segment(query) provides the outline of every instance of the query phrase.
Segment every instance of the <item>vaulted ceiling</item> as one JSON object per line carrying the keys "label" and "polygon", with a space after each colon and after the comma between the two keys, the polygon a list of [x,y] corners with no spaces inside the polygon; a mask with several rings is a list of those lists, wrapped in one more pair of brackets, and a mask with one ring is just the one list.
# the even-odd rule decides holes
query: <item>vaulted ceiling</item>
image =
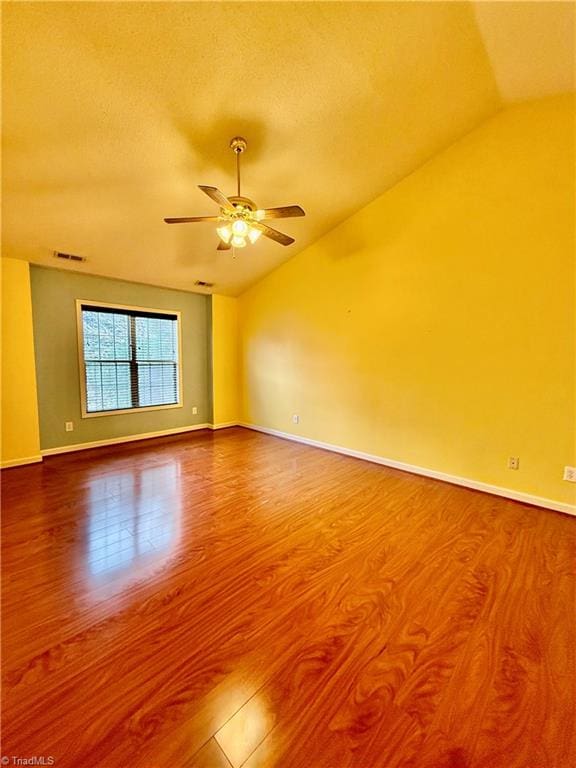
{"label": "vaulted ceiling", "polygon": [[[197,279],[214,282],[216,292],[235,295],[353,213],[508,103],[574,89],[574,5],[570,3],[480,2],[253,2],[3,3],[3,254],[55,267],[54,250],[79,254],[88,261],[68,269],[194,291]],[[247,138],[242,190],[262,207],[300,203],[308,217],[273,223],[297,239],[288,249],[265,239],[235,255],[215,250],[218,240],[211,224],[165,225],[163,216],[213,215],[218,209],[197,188],[198,183],[219,186],[226,194],[234,193],[234,159],[227,145],[239,133]]]}

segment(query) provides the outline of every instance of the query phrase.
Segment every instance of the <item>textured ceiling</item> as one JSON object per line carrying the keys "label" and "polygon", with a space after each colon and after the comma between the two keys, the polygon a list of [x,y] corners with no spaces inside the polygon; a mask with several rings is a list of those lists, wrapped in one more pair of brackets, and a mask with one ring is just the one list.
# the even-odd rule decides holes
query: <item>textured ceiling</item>
{"label": "textured ceiling", "polygon": [[[573,27],[563,29],[575,7],[564,3],[543,3],[527,17],[524,3],[494,3],[489,10],[458,2],[106,3],[5,3],[3,5],[3,255],[54,266],[53,249],[86,256],[86,264],[64,268],[190,290],[197,279],[215,282],[215,291],[235,295],[307,245],[502,107],[502,101],[542,96],[569,88],[574,54]],[[244,135],[249,143],[243,171],[243,191],[262,207],[300,203],[308,217],[272,223],[297,239],[288,249],[261,238],[256,245],[236,253],[216,252],[217,237],[210,224],[165,225],[162,217],[214,214],[217,207],[196,188],[198,184],[217,185],[228,195],[234,192],[234,159],[228,147],[231,136]],[[535,68],[531,40],[538,44],[538,64]]]}

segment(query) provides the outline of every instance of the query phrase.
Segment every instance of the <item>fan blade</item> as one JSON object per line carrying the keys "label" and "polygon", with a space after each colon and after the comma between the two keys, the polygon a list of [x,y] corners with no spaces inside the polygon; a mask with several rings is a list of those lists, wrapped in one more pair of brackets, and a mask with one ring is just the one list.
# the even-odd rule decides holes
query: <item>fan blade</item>
{"label": "fan blade", "polygon": [[169,224],[178,223],[208,222],[216,222],[220,220],[220,217],[216,216],[208,216],[206,217],[179,217],[165,218],[164,221]]}
{"label": "fan blade", "polygon": [[265,236],[285,246],[287,246],[294,242],[294,238],[293,238],[257,221],[251,220],[249,225],[260,230]]}
{"label": "fan blade", "polygon": [[292,205],[290,206],[285,206],[265,209],[258,212],[258,218],[259,220],[275,218],[300,217],[306,215],[304,210],[299,205]]}
{"label": "fan blade", "polygon": [[222,241],[220,241],[217,247],[218,252],[219,251],[230,250],[232,247],[230,243],[225,243]]}
{"label": "fan blade", "polygon": [[200,189],[222,208],[229,210],[234,210],[234,206],[224,195],[221,191],[214,187],[208,186],[199,185],[199,189]]}

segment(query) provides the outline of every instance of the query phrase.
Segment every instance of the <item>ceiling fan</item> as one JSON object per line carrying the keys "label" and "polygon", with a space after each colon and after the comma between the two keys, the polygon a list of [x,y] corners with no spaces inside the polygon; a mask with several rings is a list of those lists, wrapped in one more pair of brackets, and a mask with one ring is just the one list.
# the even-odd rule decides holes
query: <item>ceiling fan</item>
{"label": "ceiling fan", "polygon": [[214,216],[164,218],[165,223],[217,222],[216,230],[220,238],[218,250],[227,250],[231,248],[244,248],[249,242],[254,244],[261,234],[285,246],[295,242],[293,238],[270,227],[261,222],[268,219],[306,216],[304,211],[299,205],[294,205],[264,209],[259,209],[252,200],[241,196],[240,187],[240,156],[247,148],[247,141],[241,137],[234,137],[229,144],[236,156],[237,196],[227,197],[215,187],[199,185],[199,188],[220,206],[220,215]]}

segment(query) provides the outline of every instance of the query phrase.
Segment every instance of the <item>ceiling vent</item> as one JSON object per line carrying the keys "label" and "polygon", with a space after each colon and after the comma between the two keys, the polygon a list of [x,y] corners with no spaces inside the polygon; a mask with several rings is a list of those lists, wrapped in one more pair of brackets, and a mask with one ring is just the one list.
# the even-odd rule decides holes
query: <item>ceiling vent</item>
{"label": "ceiling vent", "polygon": [[76,255],[64,253],[62,252],[54,251],[54,256],[57,258],[70,261],[79,262],[85,262],[87,258]]}
{"label": "ceiling vent", "polygon": [[198,281],[195,281],[195,285],[200,287],[211,288],[215,285],[212,283],[200,280],[196,280]]}

